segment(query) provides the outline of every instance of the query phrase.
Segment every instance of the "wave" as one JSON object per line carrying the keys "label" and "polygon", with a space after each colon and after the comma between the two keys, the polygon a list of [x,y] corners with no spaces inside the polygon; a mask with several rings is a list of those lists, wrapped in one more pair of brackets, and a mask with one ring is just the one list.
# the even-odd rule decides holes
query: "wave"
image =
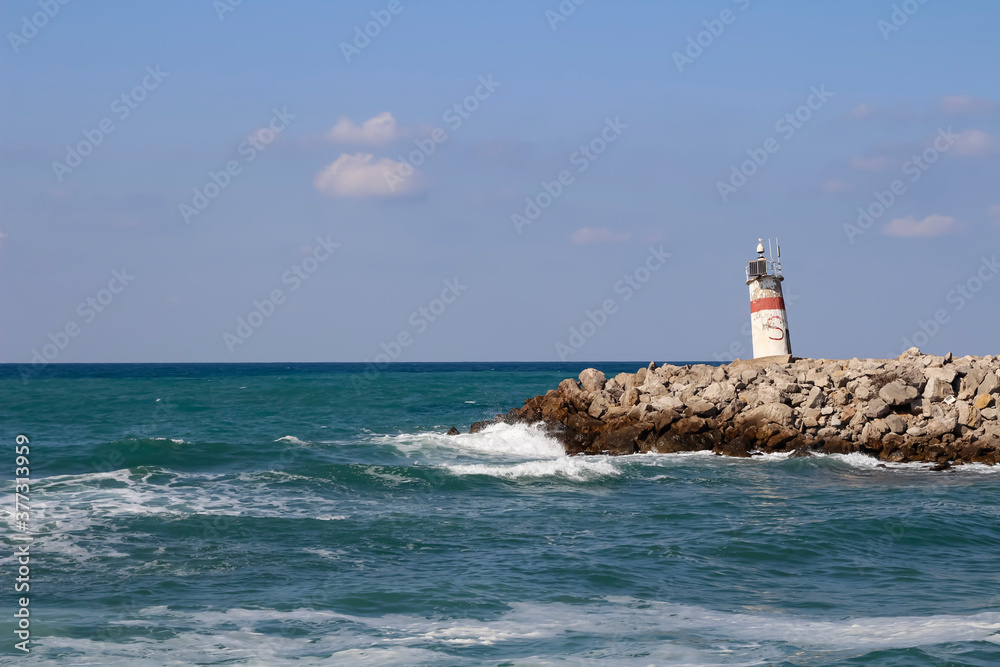
{"label": "wave", "polygon": [[[491,662],[515,662],[642,666],[651,664],[748,665],[783,663],[794,657],[796,664],[860,657],[867,653],[905,649],[912,660],[915,648],[963,642],[999,642],[1000,614],[871,617],[844,619],[820,619],[789,615],[717,611],[697,606],[622,598],[607,598],[584,604],[519,602],[510,604],[508,611],[491,618],[431,618],[395,614],[365,617],[306,607],[290,610],[236,608],[187,611],[160,606],[141,609],[136,618],[112,623],[121,635],[121,642],[49,636],[38,639],[40,653],[56,655],[69,649],[103,657],[103,664],[146,664],[224,660],[239,664],[360,664],[417,665],[443,663],[461,665],[482,664],[484,654],[475,650],[489,646]],[[157,642],[146,637],[150,627],[175,630]]]}
{"label": "wave", "polygon": [[458,475],[481,475],[513,480],[517,479],[554,477],[577,481],[588,481],[600,478],[619,476],[621,472],[608,457],[571,457],[566,456],[556,459],[524,462],[510,465],[475,464],[467,465],[448,465],[444,466],[450,473]]}
{"label": "wave", "polygon": [[384,442],[407,454],[427,453],[467,455],[490,455],[523,458],[555,458],[565,456],[564,448],[558,441],[546,434],[541,424],[514,424],[496,423],[488,426],[479,433],[450,436],[441,433],[427,432],[386,436],[373,439],[377,442]]}
{"label": "wave", "polygon": [[286,435],[276,439],[274,442],[284,442],[297,445],[307,445],[308,443],[303,441],[296,437],[291,435]]}

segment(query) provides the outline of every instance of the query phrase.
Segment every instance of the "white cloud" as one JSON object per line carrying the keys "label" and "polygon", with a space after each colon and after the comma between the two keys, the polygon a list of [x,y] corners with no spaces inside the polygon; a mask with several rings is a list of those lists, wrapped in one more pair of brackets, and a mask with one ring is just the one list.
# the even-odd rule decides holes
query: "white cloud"
{"label": "white cloud", "polygon": [[[397,162],[388,158],[375,158],[372,154],[358,153],[353,155],[341,154],[339,158],[321,171],[314,180],[315,187],[323,194],[336,197],[391,197],[412,194],[422,188],[420,172],[406,164]],[[410,174],[405,179],[401,174]]]}
{"label": "white cloud", "polygon": [[853,187],[851,184],[841,180],[835,179],[831,179],[824,182],[821,187],[823,192],[829,194],[841,194],[853,191]]}
{"label": "white cloud", "polygon": [[604,228],[595,228],[585,227],[574,231],[570,238],[573,244],[594,244],[629,241],[630,234],[617,233],[611,230]]}
{"label": "white cloud", "polygon": [[852,158],[851,163],[852,168],[858,171],[876,172],[884,170],[888,162],[887,158],[878,155],[877,157],[865,158],[858,157]]}
{"label": "white cloud", "polygon": [[943,96],[939,102],[939,107],[942,112],[951,114],[974,113],[988,113],[998,110],[998,105],[991,100],[976,98],[966,95]]}
{"label": "white cloud", "polygon": [[327,138],[332,141],[370,145],[383,145],[390,142],[399,136],[399,130],[396,120],[390,112],[383,112],[365,121],[359,126],[345,116],[340,118],[336,124],[327,134]]}
{"label": "white cloud", "polygon": [[873,109],[866,101],[856,106],[848,113],[848,117],[852,119],[861,119],[869,116],[873,113]]}
{"label": "white cloud", "polygon": [[995,149],[995,145],[992,138],[988,133],[978,130],[965,130],[960,133],[952,149],[956,155],[968,157],[979,157],[989,155],[993,153]]}
{"label": "white cloud", "polygon": [[961,224],[952,216],[930,215],[919,221],[913,216],[891,220],[884,230],[885,235],[900,238],[925,237],[934,237],[957,232],[961,229]]}

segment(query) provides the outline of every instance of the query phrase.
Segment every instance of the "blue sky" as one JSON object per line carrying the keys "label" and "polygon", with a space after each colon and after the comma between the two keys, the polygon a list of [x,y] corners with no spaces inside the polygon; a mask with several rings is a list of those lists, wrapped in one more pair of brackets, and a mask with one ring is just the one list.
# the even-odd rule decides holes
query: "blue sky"
{"label": "blue sky", "polygon": [[[152,3],[6,2],[0,13],[4,33],[0,206],[0,362],[281,361],[396,361],[720,359],[751,356],[744,267],[761,235],[781,240],[792,343],[797,356],[894,357],[908,340],[934,353],[993,354],[1000,351],[1000,267],[1000,79],[999,7],[994,2],[766,2],[514,1],[279,2],[210,0]],[[877,214],[859,227],[859,208]]]}

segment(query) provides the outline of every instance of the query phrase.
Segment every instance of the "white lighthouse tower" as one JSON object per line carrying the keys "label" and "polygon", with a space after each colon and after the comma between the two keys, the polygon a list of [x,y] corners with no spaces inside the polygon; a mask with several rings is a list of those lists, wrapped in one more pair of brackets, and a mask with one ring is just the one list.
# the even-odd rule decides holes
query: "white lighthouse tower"
{"label": "white lighthouse tower", "polygon": [[781,274],[780,245],[777,245],[777,255],[769,259],[765,258],[764,240],[760,238],[756,251],[759,257],[750,261],[746,269],[747,283],[749,287],[751,306],[751,326],[754,358],[778,355],[792,355],[787,316],[782,291],[783,276]]}

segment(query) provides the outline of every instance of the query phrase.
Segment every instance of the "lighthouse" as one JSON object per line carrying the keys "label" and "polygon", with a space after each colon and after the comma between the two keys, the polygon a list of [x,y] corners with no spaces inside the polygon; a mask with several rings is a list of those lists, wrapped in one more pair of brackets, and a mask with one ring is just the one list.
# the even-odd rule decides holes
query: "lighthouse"
{"label": "lighthouse", "polygon": [[783,277],[781,273],[780,252],[780,245],[777,245],[777,255],[766,259],[763,239],[760,239],[756,250],[758,257],[748,263],[746,270],[746,282],[749,287],[751,306],[751,327],[754,358],[792,354],[787,317],[782,290]]}

